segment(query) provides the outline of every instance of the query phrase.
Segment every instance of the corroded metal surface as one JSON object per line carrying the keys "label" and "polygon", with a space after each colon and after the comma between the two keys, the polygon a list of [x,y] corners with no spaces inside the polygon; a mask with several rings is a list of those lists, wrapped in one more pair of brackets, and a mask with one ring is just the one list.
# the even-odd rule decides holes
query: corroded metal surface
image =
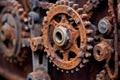
{"label": "corroded metal surface", "polygon": [[[82,8],[78,8],[78,4],[75,4],[71,2],[59,1],[60,2],[56,2],[56,4],[50,7],[50,11],[47,11],[47,16],[45,17],[44,18],[43,38],[43,43],[45,47],[45,51],[47,52],[47,56],[51,58],[50,59],[57,67],[65,70],[71,70],[71,73],[72,73],[75,71],[70,69],[72,69],[77,68],[74,70],[78,71],[80,69],[75,67],[79,66],[81,68],[88,62],[90,61],[87,59],[88,55],[92,55],[91,54],[90,52],[93,47],[92,46],[90,43],[93,42],[93,38],[89,35],[94,31],[88,27],[92,24],[88,21],[87,20],[87,14],[81,12],[84,10]],[[85,55],[86,59],[84,57]],[[67,74],[67,71],[66,72]]]}
{"label": "corroded metal surface", "polygon": [[[1,37],[1,43],[2,51],[5,57],[8,58],[11,63],[15,63],[24,61],[23,60],[24,57],[25,59],[25,56],[22,56],[26,54],[26,51],[25,51],[22,53],[23,55],[20,54],[21,44],[21,33],[20,35],[21,31],[21,21],[20,21],[21,19],[19,15],[23,9],[21,4],[20,4],[16,1],[12,1],[14,2],[9,2],[9,5],[5,7],[1,13],[1,28],[0,33],[1,31],[0,39]],[[18,57],[18,55],[21,55],[21,57]]]}
{"label": "corroded metal surface", "polygon": [[19,80],[17,79],[23,80],[27,79],[28,80],[82,80],[119,80],[120,73],[119,69],[120,65],[120,50],[119,52],[120,46],[120,27],[119,29],[120,21],[120,0],[57,0],[17,0],[0,0],[0,75],[4,77],[9,80]]}
{"label": "corroded metal surface", "polygon": [[107,60],[111,58],[112,48],[111,47],[107,42],[103,41],[101,42],[94,47],[94,54],[93,54],[96,60],[98,61],[102,61],[107,59]]}

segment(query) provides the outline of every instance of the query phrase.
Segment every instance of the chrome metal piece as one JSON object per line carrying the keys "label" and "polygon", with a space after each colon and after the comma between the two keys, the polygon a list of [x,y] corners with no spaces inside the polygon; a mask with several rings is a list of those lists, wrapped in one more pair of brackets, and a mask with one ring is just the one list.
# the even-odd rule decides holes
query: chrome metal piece
{"label": "chrome metal piece", "polygon": [[61,26],[60,26],[56,28],[53,33],[53,39],[55,43],[59,46],[64,46],[67,42],[69,38],[68,34],[67,29]]}

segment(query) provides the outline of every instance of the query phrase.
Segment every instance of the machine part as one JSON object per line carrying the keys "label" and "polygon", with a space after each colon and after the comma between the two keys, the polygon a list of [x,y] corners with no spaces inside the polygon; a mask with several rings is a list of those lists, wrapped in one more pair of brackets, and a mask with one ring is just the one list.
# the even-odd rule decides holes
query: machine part
{"label": "machine part", "polygon": [[[22,15],[24,11],[24,9],[21,4],[17,1],[16,0],[12,0],[8,2],[9,4],[5,7],[1,13],[1,18],[0,33],[0,37],[1,45],[3,52],[1,53],[4,53],[6,60],[10,62],[11,63],[17,63],[21,65],[22,65],[22,63],[25,59],[27,56],[26,57],[27,51],[28,50],[25,50],[26,45],[23,47],[24,43],[23,41],[22,43],[22,39],[24,41],[21,37],[22,37],[22,29],[21,31],[22,27],[22,24],[25,24],[21,22],[23,21],[22,20],[25,18],[22,18]],[[20,49],[22,49],[22,52],[20,52]],[[20,48],[22,47],[25,48],[25,49]]]}
{"label": "machine part", "polygon": [[111,58],[112,49],[110,45],[105,41],[100,42],[99,44],[95,45],[93,52],[94,57],[97,61],[101,61],[106,60]]}
{"label": "machine part", "polygon": [[[32,34],[32,27],[31,29],[31,35],[30,46],[32,50],[32,59],[33,63],[32,61],[33,65],[33,72],[28,75],[27,80],[51,80],[47,72],[48,70],[48,60],[45,56],[45,54],[41,53],[40,53],[36,50],[40,50],[42,53],[43,48],[42,41],[42,37],[35,37],[34,39],[34,34]],[[39,56],[42,55],[41,57]]]}
{"label": "machine part", "polygon": [[43,70],[38,70],[34,72],[33,72],[28,75],[27,80],[51,80],[48,74],[48,73]]}
{"label": "machine part", "polygon": [[32,10],[37,7],[36,5],[39,0],[29,0],[29,3]]}
{"label": "machine part", "polygon": [[107,71],[104,70],[100,71],[100,73],[96,75],[96,80],[106,80],[105,75],[106,77],[106,72]]}
{"label": "machine part", "polygon": [[[36,53],[36,52],[32,52],[32,61],[33,61],[33,71],[35,71],[39,69],[41,70],[43,70],[47,72],[48,71],[48,59],[45,57],[45,55],[43,54],[44,55],[40,54],[41,55],[43,56],[41,58],[39,58],[39,53]],[[43,61],[40,63],[40,60]],[[41,59],[39,60],[39,59]]]}
{"label": "machine part", "polygon": [[[45,50],[47,53],[47,57],[51,58],[50,59],[50,63],[52,61],[58,68],[66,70],[71,70],[77,67],[83,68],[82,67],[88,62],[89,62],[88,58],[86,57],[90,57],[91,55],[90,51],[94,48],[93,47],[91,44],[94,39],[91,37],[91,33],[93,32],[90,27],[91,23],[87,20],[87,14],[84,13],[83,15],[82,10],[83,10],[82,8],[78,8],[78,4],[73,4],[73,2],[61,1],[57,1],[56,4],[55,4],[49,8],[49,11],[47,11],[47,15],[48,16],[44,17],[43,24],[43,42],[45,49]],[[73,71],[70,72],[74,72],[74,69]],[[86,58],[84,58],[85,56]]]}
{"label": "machine part", "polygon": [[86,4],[83,5],[84,12],[83,10],[83,12],[88,14],[88,17],[86,18],[90,19],[93,14],[94,10],[99,7],[97,6],[101,4],[100,3],[104,0],[87,0]]}
{"label": "machine part", "polygon": [[32,17],[34,21],[35,22],[39,20],[39,14],[33,11],[32,11],[28,13],[28,15],[31,19]]}
{"label": "machine part", "polygon": [[42,39],[41,37],[34,37],[36,38],[31,38],[30,42],[30,46],[32,50],[32,51],[36,51],[37,49],[42,50],[43,50]]}
{"label": "machine part", "polygon": [[104,0],[88,0],[87,4],[85,6],[87,5],[86,12],[89,12],[93,10],[98,7],[98,5]]}
{"label": "machine part", "polygon": [[[109,79],[113,79],[113,80],[117,78],[119,70],[119,66],[118,62],[119,64],[118,55],[119,57],[118,52],[118,30],[117,23],[116,19],[118,18],[116,18],[114,6],[116,6],[114,4],[114,0],[108,0],[108,4],[109,10],[108,12],[112,15],[109,15],[112,17],[112,21],[114,24],[113,23],[114,29],[114,33],[113,31],[114,37],[114,48],[115,52],[114,59],[115,63],[114,61],[114,69],[111,70],[109,65],[109,61],[111,60],[107,60],[105,66],[106,69],[109,77],[111,78]],[[115,72],[112,72],[113,71]]]}
{"label": "machine part", "polygon": [[111,32],[112,28],[112,26],[109,20],[107,19],[109,18],[104,17],[106,18],[101,19],[98,24],[98,29],[101,34],[109,34]]}
{"label": "machine part", "polygon": [[[45,54],[41,53],[40,52],[42,52],[43,49],[43,44],[42,43],[43,41],[42,41],[42,37],[35,37],[35,34],[34,34],[34,25],[36,24],[34,23],[34,18],[33,18],[34,16],[31,16],[31,19],[32,21],[31,21],[32,23],[31,24],[29,23],[30,24],[29,26],[30,26],[30,37],[31,37],[31,40],[30,40],[30,46],[32,50],[33,71],[35,72],[36,70],[40,69],[40,70],[43,70],[47,72],[48,71],[48,59],[45,57]],[[39,51],[41,51],[39,52]],[[40,35],[39,36],[40,36]],[[39,50],[39,51],[38,50]],[[40,53],[40,54],[39,53]],[[41,57],[40,57],[41,56]]]}
{"label": "machine part", "polygon": [[54,29],[53,34],[53,39],[56,45],[59,46],[64,46],[66,43],[67,45],[67,43],[69,39],[68,32],[66,28],[59,26],[61,27],[56,27],[58,28]]}
{"label": "machine part", "polygon": [[13,9],[10,7],[6,7],[8,8],[4,9],[4,13],[3,11],[1,15],[2,15],[2,19],[1,22],[2,20],[1,24],[0,35],[1,42],[4,44],[0,45],[3,47],[3,53],[7,56],[9,57],[16,56],[19,54],[20,48],[20,41],[21,35],[20,34],[21,30],[20,21],[19,22],[20,19],[18,15],[19,14],[11,14],[5,11]]}
{"label": "machine part", "polygon": [[24,7],[24,10],[20,16],[22,21],[26,22],[30,21],[29,20],[27,16],[30,11],[29,1],[25,0],[20,0],[20,1]]}

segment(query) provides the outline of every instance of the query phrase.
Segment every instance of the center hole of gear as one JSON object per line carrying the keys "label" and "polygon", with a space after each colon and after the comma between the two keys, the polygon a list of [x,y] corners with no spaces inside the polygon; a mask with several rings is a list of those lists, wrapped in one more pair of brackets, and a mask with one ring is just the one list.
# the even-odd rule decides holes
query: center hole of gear
{"label": "center hole of gear", "polygon": [[62,40],[62,34],[59,32],[57,32],[56,35],[56,40],[57,42],[61,42]]}

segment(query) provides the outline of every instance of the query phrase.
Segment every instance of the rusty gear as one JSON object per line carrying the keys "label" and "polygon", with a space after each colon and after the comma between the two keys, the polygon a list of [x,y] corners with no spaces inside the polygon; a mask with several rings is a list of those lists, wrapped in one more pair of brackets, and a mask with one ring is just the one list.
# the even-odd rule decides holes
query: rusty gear
{"label": "rusty gear", "polygon": [[20,55],[21,43],[21,20],[22,20],[21,16],[23,12],[24,8],[23,10],[22,5],[17,2],[18,1],[13,0],[11,1],[10,1],[8,6],[5,7],[1,13],[1,17],[2,21],[1,19],[0,32],[0,39],[3,52],[8,61],[13,62],[11,63],[15,62],[13,63],[21,62],[25,59],[23,58],[26,58],[25,53],[26,55],[26,51],[23,51],[22,55],[21,53]]}
{"label": "rusty gear", "polygon": [[[19,35],[20,31],[20,30],[17,24],[16,23],[15,18],[14,16],[13,18],[14,14],[7,12],[3,12],[1,16],[2,16],[2,20],[1,24],[2,22],[1,27],[1,41],[3,41],[4,42],[6,46],[2,46],[5,48],[4,52],[5,50],[5,55],[9,56],[10,57],[14,55],[15,52],[17,56],[18,53],[20,52],[17,50],[11,50],[11,48],[17,49],[14,47],[20,45],[19,41],[20,43],[19,39],[20,41],[20,33]],[[5,11],[13,8],[8,7],[4,9]],[[5,41],[5,40],[7,40],[6,44]],[[16,36],[15,34],[16,32]]]}
{"label": "rusty gear", "polygon": [[47,55],[50,59],[57,67],[66,70],[71,70],[71,72],[75,72],[74,71],[70,69],[73,69],[76,68],[76,70],[78,70],[78,68],[75,67],[77,67],[79,66],[81,69],[85,64],[86,63],[90,61],[86,58],[84,57],[88,57],[91,56],[90,50],[91,51],[93,47],[91,44],[91,43],[93,40],[94,39],[90,36],[93,31],[94,30],[90,29],[90,24],[91,24],[87,19],[87,14],[83,13],[82,14],[83,8],[78,8],[78,4],[73,4],[73,2],[62,1],[58,1],[57,3],[52,6],[51,6],[49,11],[47,11],[47,16],[45,17],[44,18],[43,38],[43,42],[45,49],[45,50],[47,53]]}

